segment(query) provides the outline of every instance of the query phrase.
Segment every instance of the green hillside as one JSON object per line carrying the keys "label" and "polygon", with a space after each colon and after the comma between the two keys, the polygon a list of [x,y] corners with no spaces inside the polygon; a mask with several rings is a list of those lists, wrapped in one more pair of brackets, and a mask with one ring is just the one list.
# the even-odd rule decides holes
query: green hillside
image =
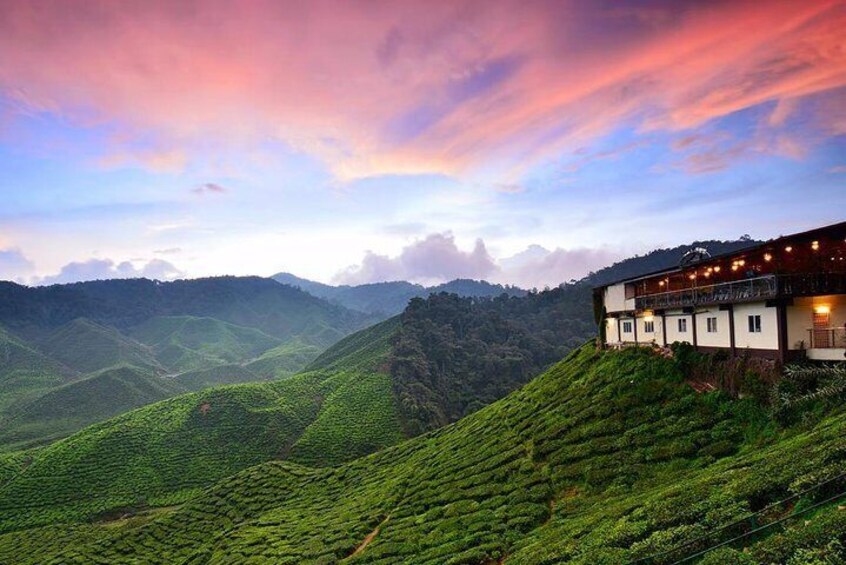
{"label": "green hillside", "polygon": [[34,347],[0,327],[0,415],[13,404],[25,402],[52,388],[60,385],[71,379],[72,371],[47,357]]}
{"label": "green hillside", "polygon": [[[643,350],[598,353],[586,346],[515,393],[447,427],[338,467],[312,468],[289,462],[267,462],[225,479],[184,505],[102,523],[48,526],[35,530],[9,531],[0,537],[0,562],[33,563],[334,563],[345,559],[357,563],[625,563],[696,538],[846,470],[846,413],[842,407],[808,412],[798,423],[782,428],[751,400],[733,401],[719,393],[699,394],[685,383],[676,363]],[[747,539],[744,554],[729,548],[709,556],[708,563],[840,563],[845,555],[846,513],[831,503],[788,523],[786,530]],[[50,461],[41,454],[21,476],[3,489],[3,529],[23,527],[37,515],[66,519],[56,499],[40,511],[55,480],[29,473]],[[788,509],[758,516],[759,522],[770,522],[787,512],[811,506],[817,500],[807,493]],[[68,471],[52,460],[50,478]]]}
{"label": "green hillside", "polygon": [[208,389],[162,401],[95,425],[38,451],[33,463],[13,481],[0,489],[0,530],[60,521],[84,521],[133,509],[181,503],[196,495],[199,489],[249,466],[279,458],[314,465],[329,465],[345,462],[402,440],[387,374],[378,370],[389,348],[386,332],[377,333],[349,352],[349,368],[327,367],[277,381]]}
{"label": "green hillside", "polygon": [[11,407],[0,418],[0,446],[7,448],[19,448],[34,444],[41,444],[67,435],[88,425],[174,395],[184,390],[169,380],[155,375],[146,370],[130,366],[116,366],[96,372],[84,378],[53,389],[32,401]]}
{"label": "green hillside", "polygon": [[304,368],[322,352],[324,347],[308,343],[301,338],[296,338],[265,351],[258,357],[245,365],[247,369],[262,379],[268,379],[279,378],[291,375]]}
{"label": "green hillside", "polygon": [[154,370],[162,369],[150,348],[124,335],[115,328],[105,326],[84,318],[79,318],[61,326],[49,334],[40,344],[41,348],[49,357],[82,373],[88,373],[123,364],[144,367]]}
{"label": "green hillside", "polygon": [[201,318],[189,316],[152,317],[128,332],[140,342],[152,347],[157,360],[170,371],[184,371],[208,367],[215,365],[248,361],[258,356],[265,351],[278,345],[280,341],[256,329],[241,327],[212,318]]}

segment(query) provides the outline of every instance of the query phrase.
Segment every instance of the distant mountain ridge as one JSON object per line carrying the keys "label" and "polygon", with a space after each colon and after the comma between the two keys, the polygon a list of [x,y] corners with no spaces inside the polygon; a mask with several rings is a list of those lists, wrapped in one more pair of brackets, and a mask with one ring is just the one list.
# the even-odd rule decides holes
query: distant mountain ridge
{"label": "distant mountain ridge", "polygon": [[402,312],[412,298],[425,298],[430,295],[442,292],[453,293],[465,297],[493,297],[505,294],[511,296],[525,296],[527,291],[518,287],[491,283],[482,280],[464,279],[456,279],[439,285],[428,287],[406,281],[395,281],[371,283],[359,285],[344,285],[334,286],[302,278],[292,274],[282,272],[270,277],[278,282],[304,291],[312,295],[360,312],[388,317]]}
{"label": "distant mountain ridge", "polygon": [[169,282],[140,279],[96,281],[44,287],[30,287],[0,281],[0,430],[0,449],[36,445],[62,437],[83,426],[177,394],[218,385],[273,379],[293,375],[339,339],[370,324],[375,319],[268,279],[256,277],[219,277]]}

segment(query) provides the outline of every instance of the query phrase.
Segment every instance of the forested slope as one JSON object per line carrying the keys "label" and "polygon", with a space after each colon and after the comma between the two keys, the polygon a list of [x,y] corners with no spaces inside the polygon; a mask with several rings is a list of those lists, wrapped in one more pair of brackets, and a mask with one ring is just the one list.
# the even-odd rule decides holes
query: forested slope
{"label": "forested slope", "polygon": [[[135,562],[156,563],[332,563],[344,560],[365,563],[625,563],[678,545],[842,472],[846,466],[846,414],[841,406],[816,410],[797,424],[781,427],[751,400],[732,400],[719,393],[699,394],[686,384],[675,363],[644,350],[598,353],[587,345],[512,395],[474,413],[455,424],[339,467],[316,469],[285,462],[264,463],[227,478],[183,506],[133,518],[92,525],[56,525],[34,530],[10,531],[0,537],[0,562],[43,563]],[[846,514],[830,503],[779,530],[746,540],[746,553],[727,548],[706,558],[709,563],[834,563],[845,556]],[[816,502],[808,494],[796,507]]]}

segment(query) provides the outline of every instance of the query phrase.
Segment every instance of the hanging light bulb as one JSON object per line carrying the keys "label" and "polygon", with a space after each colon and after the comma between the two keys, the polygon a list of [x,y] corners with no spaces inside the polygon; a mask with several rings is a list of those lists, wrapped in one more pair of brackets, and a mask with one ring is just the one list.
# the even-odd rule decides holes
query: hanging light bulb
{"label": "hanging light bulb", "polygon": [[786,246],[785,249],[786,252],[791,253],[793,249],[793,247],[791,246]]}
{"label": "hanging light bulb", "polygon": [[819,241],[816,241],[816,240],[812,242],[811,246],[812,250],[816,251],[819,250]]}
{"label": "hanging light bulb", "polygon": [[772,255],[769,253],[765,253],[764,255],[764,259],[766,262],[770,262],[772,259]]}

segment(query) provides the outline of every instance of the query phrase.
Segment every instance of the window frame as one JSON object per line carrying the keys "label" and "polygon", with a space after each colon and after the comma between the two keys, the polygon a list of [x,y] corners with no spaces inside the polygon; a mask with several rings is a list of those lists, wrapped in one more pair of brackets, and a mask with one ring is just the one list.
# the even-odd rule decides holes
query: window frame
{"label": "window frame", "polygon": [[718,325],[717,321],[719,319],[715,316],[710,316],[706,318],[706,333],[718,333]]}
{"label": "window frame", "polygon": [[633,328],[631,320],[626,320],[622,321],[622,333],[624,334],[628,334],[632,333]]}
{"label": "window frame", "polygon": [[677,323],[678,333],[687,333],[688,331],[687,318],[678,318]]}
{"label": "window frame", "polygon": [[762,318],[760,314],[748,314],[748,333],[762,333]]}

